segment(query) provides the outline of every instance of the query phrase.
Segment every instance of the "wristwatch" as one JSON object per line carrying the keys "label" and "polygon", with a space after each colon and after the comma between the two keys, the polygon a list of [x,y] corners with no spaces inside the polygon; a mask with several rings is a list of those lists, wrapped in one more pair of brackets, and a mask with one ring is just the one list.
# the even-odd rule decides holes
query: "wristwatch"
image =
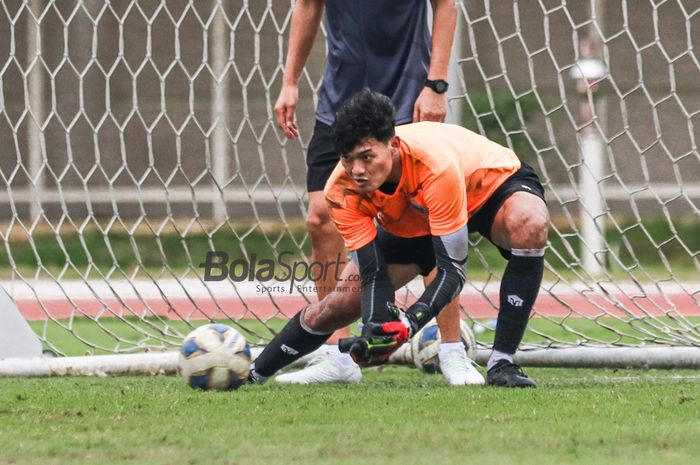
{"label": "wristwatch", "polygon": [[439,94],[445,93],[448,89],[449,85],[447,81],[441,79],[431,80],[426,78],[424,86],[431,88],[435,92]]}

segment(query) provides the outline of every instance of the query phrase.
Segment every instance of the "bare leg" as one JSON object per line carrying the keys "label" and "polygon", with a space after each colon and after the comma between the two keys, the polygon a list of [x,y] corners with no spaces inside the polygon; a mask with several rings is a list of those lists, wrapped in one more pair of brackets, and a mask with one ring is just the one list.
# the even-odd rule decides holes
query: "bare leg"
{"label": "bare leg", "polygon": [[[361,317],[361,284],[359,280],[359,271],[355,263],[349,262],[344,269],[335,291],[329,294],[319,303],[308,306],[304,314],[304,323],[312,330],[321,333],[329,333],[341,327],[345,327]],[[416,265],[388,265],[388,271],[393,287],[397,289],[403,286],[417,275],[419,271]]]}
{"label": "bare leg", "polygon": [[[317,295],[320,303],[336,286],[336,277],[339,273],[334,264],[339,261],[346,262],[346,252],[342,238],[331,220],[322,190],[309,193],[309,210],[307,220],[307,228],[310,235],[312,246],[312,261],[324,264],[325,273],[316,280]],[[337,344],[338,339],[350,336],[350,328],[341,326],[328,340],[328,344]],[[341,270],[345,263],[341,263]]]}
{"label": "bare leg", "polygon": [[544,248],[547,240],[549,221],[549,213],[543,200],[532,194],[525,192],[516,192],[504,202],[495,217],[491,231],[491,238],[494,243],[507,250],[516,249],[529,249]]}
{"label": "bare leg", "polygon": [[[262,382],[278,370],[320,347],[334,330],[348,325],[361,316],[361,282],[357,279],[359,271],[354,263],[349,263],[344,269],[337,287],[321,301],[310,305],[304,310],[294,316],[266,347],[255,361],[251,376],[258,382]],[[411,265],[389,266],[388,272],[393,285],[400,288],[418,273],[418,267]]]}

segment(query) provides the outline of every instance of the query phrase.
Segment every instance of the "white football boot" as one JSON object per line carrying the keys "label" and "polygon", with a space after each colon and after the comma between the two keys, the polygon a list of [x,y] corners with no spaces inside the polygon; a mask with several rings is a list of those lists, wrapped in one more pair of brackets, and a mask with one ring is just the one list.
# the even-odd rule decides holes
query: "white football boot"
{"label": "white football boot", "polygon": [[312,359],[304,369],[295,372],[282,374],[275,378],[276,382],[284,384],[303,384],[326,383],[358,383],[362,378],[361,368],[352,360],[348,354],[341,354],[339,351],[336,355],[327,351]]}
{"label": "white football boot", "polygon": [[467,357],[466,351],[462,348],[462,350],[450,350],[446,352],[441,351],[439,354],[440,369],[450,385],[481,385],[485,384],[485,380],[483,376],[477,369],[474,362]]}

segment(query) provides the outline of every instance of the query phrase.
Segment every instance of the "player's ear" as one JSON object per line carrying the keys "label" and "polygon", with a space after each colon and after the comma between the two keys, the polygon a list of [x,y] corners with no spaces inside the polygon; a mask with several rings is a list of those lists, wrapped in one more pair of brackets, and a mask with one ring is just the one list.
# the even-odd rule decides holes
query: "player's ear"
{"label": "player's ear", "polygon": [[400,147],[400,140],[398,136],[396,135],[394,135],[390,140],[390,146],[393,148],[398,150]]}

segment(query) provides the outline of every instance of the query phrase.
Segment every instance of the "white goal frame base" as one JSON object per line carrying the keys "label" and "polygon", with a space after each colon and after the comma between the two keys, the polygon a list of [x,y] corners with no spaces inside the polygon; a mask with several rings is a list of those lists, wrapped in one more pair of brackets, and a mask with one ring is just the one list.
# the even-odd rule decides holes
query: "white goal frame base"
{"label": "white goal frame base", "polygon": [[30,358],[42,356],[42,345],[40,340],[23,317],[14,302],[5,290],[0,285],[0,360],[3,358]]}
{"label": "white goal frame base", "polygon": [[[577,347],[561,349],[542,349],[522,351],[516,355],[515,362],[525,367],[611,368],[658,369],[700,369],[700,347],[642,347],[620,348]],[[0,359],[0,377],[92,376],[127,375],[168,375],[177,373],[178,351],[152,353],[107,355],[70,357],[41,357],[18,359]],[[482,349],[477,352],[476,362],[485,366],[491,350]],[[298,360],[294,365],[302,365],[313,357],[314,352]],[[261,347],[252,348],[254,359],[262,351]]]}

